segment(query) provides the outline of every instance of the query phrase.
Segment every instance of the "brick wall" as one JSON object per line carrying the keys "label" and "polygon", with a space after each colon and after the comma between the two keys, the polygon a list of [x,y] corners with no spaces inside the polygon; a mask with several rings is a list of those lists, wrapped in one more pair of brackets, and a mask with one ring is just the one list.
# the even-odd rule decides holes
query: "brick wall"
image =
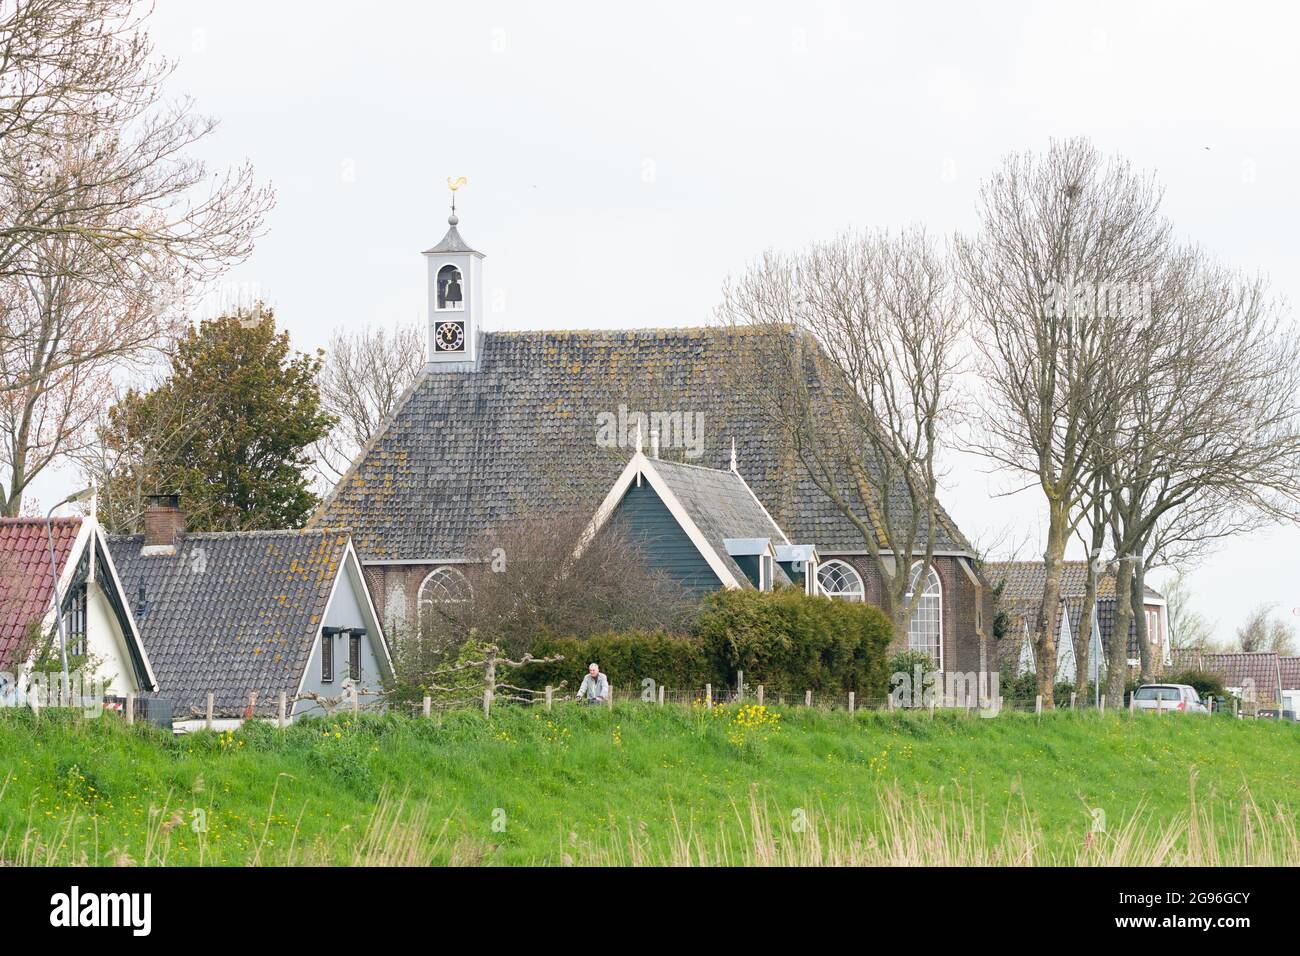
{"label": "brick wall", "polygon": [[[976,620],[976,588],[955,557],[940,556],[935,558],[935,567],[939,575],[942,589],[942,632],[946,670],[977,672],[981,669]],[[386,629],[393,627],[401,616],[413,621],[417,609],[419,588],[429,573],[442,564],[421,565],[374,565],[366,567],[365,575]],[[836,559],[852,565],[862,577],[867,601],[879,607],[882,583],[870,556],[826,554],[822,560]],[[989,589],[985,586],[983,622],[988,641],[988,656],[991,667],[995,656],[992,634],[991,602]],[[464,573],[472,587],[477,576],[487,571],[480,565],[448,565]],[[906,650],[905,641],[899,641],[892,650]]]}
{"label": "brick wall", "polygon": [[[941,583],[941,627],[945,666],[948,671],[979,672],[980,656],[977,626],[976,587],[960,564],[962,559],[937,555],[933,562]],[[853,566],[862,578],[867,602],[880,607],[883,581],[870,555],[850,555],[827,553],[821,556],[822,561],[839,560]],[[983,587],[984,618],[984,628],[989,641],[988,655],[991,661],[993,655],[991,632],[991,602],[988,587]],[[907,650],[905,639],[898,639],[891,648],[891,652]]]}

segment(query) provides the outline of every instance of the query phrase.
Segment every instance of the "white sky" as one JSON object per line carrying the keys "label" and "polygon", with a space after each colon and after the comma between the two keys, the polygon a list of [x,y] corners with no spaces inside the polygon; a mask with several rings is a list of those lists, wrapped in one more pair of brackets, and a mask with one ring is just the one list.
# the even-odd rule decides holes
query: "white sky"
{"label": "white sky", "polygon": [[[278,204],[254,255],[213,292],[212,302],[266,298],[301,349],[323,345],[333,327],[423,319],[426,295],[423,250],[445,232],[448,175],[470,177],[459,199],[462,235],[485,254],[485,282],[503,305],[485,317],[488,329],[696,325],[708,322],[723,279],[769,247],[790,249],[848,228],[920,222],[939,234],[972,227],[977,186],[1007,151],[1044,147],[1050,137],[1081,135],[1159,174],[1176,227],[1235,265],[1265,272],[1293,304],[1298,298],[1296,222],[1300,222],[1297,15],[1294,5],[1090,3],[1086,5],[771,3],[364,3],[160,0],[151,31],[162,53],[181,60],[171,86],[223,122],[202,153],[219,167],[248,157],[278,191]],[[1289,616],[1300,604],[1296,588],[1300,530],[1287,528],[1234,541],[1192,575],[1197,605],[1227,637],[1254,604],[1274,601]],[[1009,535],[1023,559],[1040,553],[1041,507],[1033,493],[1000,498],[1008,477],[986,474],[983,461],[955,456],[943,501],[969,536],[984,542]],[[71,476],[51,476],[36,492],[48,498]]]}

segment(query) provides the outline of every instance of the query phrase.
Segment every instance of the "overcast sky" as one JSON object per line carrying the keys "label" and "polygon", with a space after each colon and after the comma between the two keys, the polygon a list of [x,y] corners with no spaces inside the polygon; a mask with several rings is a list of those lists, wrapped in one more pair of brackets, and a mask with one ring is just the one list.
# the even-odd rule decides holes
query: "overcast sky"
{"label": "overcast sky", "polygon": [[[697,325],[709,322],[721,282],[767,248],[792,249],[845,229],[923,223],[937,234],[972,228],[978,184],[1009,150],[1043,149],[1052,137],[1082,135],[1158,174],[1175,227],[1235,265],[1269,274],[1276,291],[1297,303],[1300,142],[1296,7],[1241,4],[1004,4],[698,3],[364,3],[160,0],[151,31],[161,52],[180,60],[170,92],[190,95],[222,124],[201,155],[220,166],[248,157],[278,191],[278,204],[254,255],[213,292],[208,303],[264,297],[301,349],[323,345],[334,327],[423,320],[426,295],[423,250],[445,232],[448,175],[470,178],[459,199],[462,235],[486,255],[485,280],[499,307],[485,316],[488,329]],[[1300,605],[1296,589],[1300,530],[1287,528],[1236,540],[1192,574],[1196,605],[1227,637],[1252,605],[1271,601],[1290,617]],[[1024,559],[1041,554],[1041,507],[1035,494],[1001,496],[1012,483],[977,460],[954,456],[943,499],[965,532],[978,541],[1006,540]],[[51,496],[62,476],[37,490]]]}

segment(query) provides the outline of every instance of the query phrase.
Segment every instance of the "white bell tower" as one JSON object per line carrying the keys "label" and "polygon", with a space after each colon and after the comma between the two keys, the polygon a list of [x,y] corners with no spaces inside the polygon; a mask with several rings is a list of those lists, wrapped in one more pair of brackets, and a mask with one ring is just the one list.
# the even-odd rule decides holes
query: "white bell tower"
{"label": "white bell tower", "polygon": [[472,249],[461,237],[457,228],[459,221],[455,206],[455,191],[466,183],[465,177],[447,180],[452,193],[451,214],[448,219],[449,228],[441,242],[422,253],[427,259],[429,310],[427,362],[432,366],[453,362],[471,362],[476,361],[482,324],[482,253]]}

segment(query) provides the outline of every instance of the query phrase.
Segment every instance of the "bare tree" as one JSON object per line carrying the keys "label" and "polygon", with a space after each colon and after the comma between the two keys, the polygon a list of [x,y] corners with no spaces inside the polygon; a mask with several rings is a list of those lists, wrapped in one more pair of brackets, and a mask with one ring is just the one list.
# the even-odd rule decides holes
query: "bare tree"
{"label": "bare tree", "polygon": [[1213,636],[1213,627],[1202,614],[1192,607],[1192,594],[1184,576],[1180,573],[1163,586],[1162,592],[1166,600],[1169,626],[1169,638],[1171,649],[1213,652],[1217,650]]}
{"label": "bare tree", "polygon": [[1139,376],[1125,339],[1142,331],[1110,307],[1115,297],[1127,298],[1153,271],[1168,244],[1169,227],[1159,212],[1160,194],[1149,178],[1137,175],[1121,160],[1107,160],[1085,140],[1053,142],[1046,155],[1012,154],[981,189],[979,233],[957,239],[958,259],[967,297],[975,316],[981,378],[989,388],[978,449],[994,461],[1021,474],[1042,489],[1047,508],[1046,576],[1043,595],[1033,626],[1038,688],[1049,702],[1056,675],[1056,634],[1062,565],[1068,540],[1088,514],[1109,426],[1107,403],[1121,398]]}
{"label": "bare tree", "polygon": [[216,127],[215,121],[195,115],[191,101],[165,102],[160,87],[175,65],[156,56],[143,26],[150,8],[130,0],[6,0],[0,4],[0,275],[39,273],[40,266],[26,255],[32,243],[44,237],[76,237],[96,254],[77,259],[97,279],[108,273],[134,274],[143,264],[165,261],[189,282],[210,278],[247,255],[273,198],[269,189],[255,184],[251,164],[211,177],[205,165],[187,154]]}
{"label": "bare tree", "polygon": [[[513,655],[527,652],[537,637],[545,635],[583,636],[610,631],[639,630],[678,630],[694,605],[691,595],[665,576],[649,568],[640,547],[615,523],[607,524],[575,554],[595,507],[527,517],[508,522],[471,544],[470,555],[479,558],[481,572],[470,577],[468,590],[447,600],[428,603],[419,610],[419,633],[415,636],[434,659],[443,660],[462,643],[471,630]],[[428,655],[407,655],[416,661]]]}
{"label": "bare tree", "polygon": [[399,401],[418,378],[425,364],[423,333],[419,324],[396,325],[390,330],[380,327],[349,331],[345,329],[336,330],[331,337],[320,381],[322,409],[339,422],[327,438],[316,446],[317,473],[331,485],[341,477],[359,452],[369,446],[385,421],[398,407]]}
{"label": "bare tree", "polygon": [[[1300,517],[1300,345],[1260,279],[1246,280],[1212,262],[1196,249],[1179,250],[1154,276],[1149,315],[1141,318],[1149,333],[1140,339],[1148,348],[1138,351],[1145,372],[1136,386],[1109,406],[1115,411],[1115,450],[1103,467],[1109,494],[1113,544],[1120,563],[1118,593],[1130,599],[1116,603],[1116,635],[1127,634],[1131,619],[1137,635],[1142,678],[1149,681],[1157,669],[1143,611],[1146,574],[1153,552],[1160,561],[1181,550],[1183,557],[1202,552],[1222,537],[1272,521]],[[1113,645],[1109,693],[1114,704],[1120,700],[1125,648]]]}
{"label": "bare tree", "polygon": [[857,529],[880,579],[883,609],[893,623],[896,641],[906,645],[909,623],[924,589],[913,584],[927,579],[945,516],[938,502],[938,455],[958,403],[955,390],[965,318],[956,300],[947,261],[921,228],[899,233],[846,234],[792,255],[768,252],[744,274],[725,283],[718,315],[722,322],[751,330],[748,352],[736,366],[733,387],[741,391],[814,484]]}
{"label": "bare tree", "polygon": [[1272,604],[1264,604],[1254,608],[1237,632],[1236,637],[1241,650],[1247,652],[1271,652],[1284,656],[1293,656],[1296,652],[1297,629],[1295,623],[1274,617],[1276,606]]}
{"label": "bare tree", "polygon": [[39,274],[0,278],[0,327],[6,336],[0,344],[0,379],[14,385],[0,392],[0,515],[20,514],[25,490],[42,471],[63,457],[77,455],[94,436],[89,426],[113,388],[114,372],[139,367],[178,333],[184,321],[159,303],[155,285],[145,276],[94,284],[82,276],[78,260],[88,249],[76,238],[57,236],[36,240],[28,254],[40,264]]}

